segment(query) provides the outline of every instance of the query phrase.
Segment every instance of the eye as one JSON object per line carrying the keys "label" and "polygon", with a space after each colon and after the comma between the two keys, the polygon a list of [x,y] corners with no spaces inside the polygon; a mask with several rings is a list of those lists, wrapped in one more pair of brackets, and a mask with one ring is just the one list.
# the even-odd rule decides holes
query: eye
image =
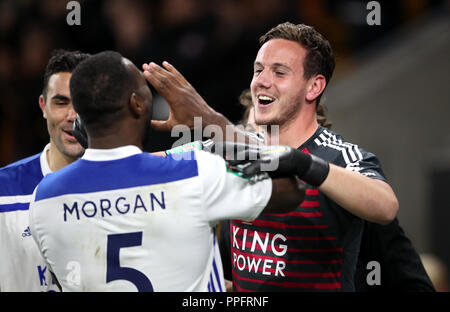
{"label": "eye", "polygon": [[254,75],[259,75],[262,71],[262,69],[254,69]]}
{"label": "eye", "polygon": [[285,75],[285,73],[283,72],[277,71],[275,72],[276,76],[277,76],[281,77]]}

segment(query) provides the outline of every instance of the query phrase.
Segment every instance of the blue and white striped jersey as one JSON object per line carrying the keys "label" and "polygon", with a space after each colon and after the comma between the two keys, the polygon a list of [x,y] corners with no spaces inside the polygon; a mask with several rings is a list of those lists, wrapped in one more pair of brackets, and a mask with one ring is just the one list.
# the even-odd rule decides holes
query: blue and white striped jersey
{"label": "blue and white striped jersey", "polygon": [[271,194],[271,180],[267,179],[256,183],[239,177],[228,171],[225,161],[216,155],[200,151],[160,157],[145,153],[133,145],[108,150],[87,149],[82,158],[57,172],[47,175],[37,187],[34,200],[30,206],[30,222],[31,232],[50,268],[54,272],[64,291],[224,291],[223,271],[215,235],[215,224],[221,219],[254,220],[267,204]]}
{"label": "blue and white striped jersey", "polygon": [[0,291],[48,291],[57,290],[44,261],[31,235],[29,227],[29,204],[35,187],[50,170],[45,155],[50,145],[48,143],[43,152],[16,162],[0,169]]}

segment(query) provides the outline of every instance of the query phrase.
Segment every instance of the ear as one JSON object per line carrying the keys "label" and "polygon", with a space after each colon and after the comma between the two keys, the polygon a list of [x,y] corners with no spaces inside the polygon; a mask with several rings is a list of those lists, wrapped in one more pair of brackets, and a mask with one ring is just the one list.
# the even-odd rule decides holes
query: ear
{"label": "ear", "polygon": [[320,74],[319,74],[311,78],[307,88],[306,99],[309,102],[313,102],[324,90],[326,86],[326,80],[324,76]]}
{"label": "ear", "polygon": [[47,117],[45,107],[45,100],[42,94],[39,97],[39,105],[43,113],[43,117],[46,119]]}
{"label": "ear", "polygon": [[136,118],[138,118],[144,114],[146,109],[144,102],[134,91],[131,95],[129,103],[130,108],[132,115]]}

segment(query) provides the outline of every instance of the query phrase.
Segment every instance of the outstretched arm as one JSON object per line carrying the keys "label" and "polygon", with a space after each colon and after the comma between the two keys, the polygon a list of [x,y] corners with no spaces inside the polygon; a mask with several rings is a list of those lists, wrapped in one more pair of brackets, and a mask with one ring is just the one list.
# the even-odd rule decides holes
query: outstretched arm
{"label": "outstretched arm", "polygon": [[[224,156],[231,165],[242,171],[242,175],[250,177],[261,172],[267,172],[272,178],[283,177],[294,174],[309,184],[317,187],[332,200],[351,213],[363,219],[382,224],[387,224],[395,218],[398,210],[398,201],[392,189],[386,182],[370,178],[360,174],[329,163],[317,157],[286,146],[253,146],[226,142],[215,144],[215,152]],[[275,161],[276,166],[267,166]],[[256,159],[247,163],[246,159]],[[266,169],[262,165],[266,165]]]}
{"label": "outstretched arm", "polygon": [[339,205],[355,215],[366,220],[382,224],[387,224],[393,220],[397,213],[399,205],[396,197],[391,187],[386,182],[379,180],[370,178],[355,172],[350,171],[340,167],[331,164],[329,173],[327,177],[319,188],[325,194]]}

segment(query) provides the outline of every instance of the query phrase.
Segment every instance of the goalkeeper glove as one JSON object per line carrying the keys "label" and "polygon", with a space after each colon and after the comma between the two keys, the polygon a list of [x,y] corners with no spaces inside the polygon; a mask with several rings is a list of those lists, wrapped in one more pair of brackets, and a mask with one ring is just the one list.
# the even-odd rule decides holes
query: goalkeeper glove
{"label": "goalkeeper glove", "polygon": [[295,175],[307,183],[313,186],[320,186],[329,174],[329,164],[320,158],[283,145],[266,146],[260,145],[251,145],[239,143],[227,142],[219,142],[214,145],[213,152],[225,158],[229,165],[242,172],[245,177],[251,177],[260,173],[266,172],[273,178],[285,177]]}

